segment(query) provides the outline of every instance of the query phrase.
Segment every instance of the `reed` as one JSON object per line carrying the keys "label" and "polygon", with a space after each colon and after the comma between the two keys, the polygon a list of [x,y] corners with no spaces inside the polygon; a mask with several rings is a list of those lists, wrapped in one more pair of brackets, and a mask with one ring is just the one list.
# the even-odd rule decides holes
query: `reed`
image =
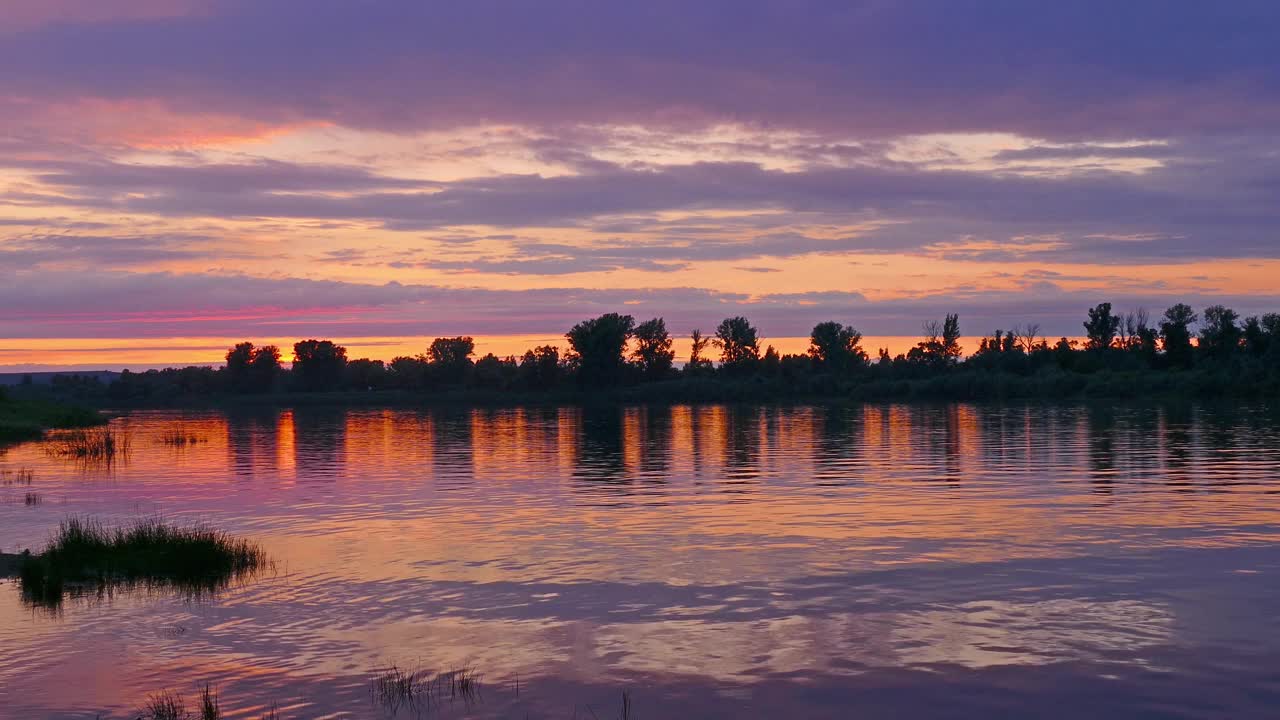
{"label": "reed", "polygon": [[34,471],[26,468],[20,468],[16,470],[0,470],[0,485],[8,486],[19,485],[31,485],[34,479]]}
{"label": "reed", "polygon": [[50,455],[88,460],[103,460],[108,461],[120,456],[128,455],[131,447],[131,440],[127,434],[109,429],[93,429],[91,430],[74,430],[57,433],[49,439],[46,450]]}
{"label": "reed", "polygon": [[185,720],[188,718],[182,695],[166,692],[156,694],[150,695],[142,709],[142,714],[140,720]]}
{"label": "reed", "polygon": [[217,693],[212,689],[210,685],[206,684],[201,693],[201,705],[200,720],[220,720],[221,714]]}

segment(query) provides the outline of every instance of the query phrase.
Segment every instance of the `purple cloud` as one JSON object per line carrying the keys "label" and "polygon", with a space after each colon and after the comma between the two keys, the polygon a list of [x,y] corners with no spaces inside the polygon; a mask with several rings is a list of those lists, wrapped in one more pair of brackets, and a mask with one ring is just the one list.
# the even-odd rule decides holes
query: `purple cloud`
{"label": "purple cloud", "polygon": [[1146,137],[1222,131],[1271,130],[1280,119],[1279,7],[1261,0],[1214,4],[1164,1],[1043,3],[979,0],[936,2],[731,0],[691,3],[662,0],[640,4],[583,3],[566,0],[521,4],[489,0],[461,3],[380,2],[353,3],[336,0],[230,0],[184,17],[148,17],[20,26],[0,41],[0,96],[45,99],[162,100],[180,112],[227,113],[266,122],[318,121],[391,130],[498,122],[553,127],[568,123],[636,123],[669,126],[734,121],[871,136],[910,133],[1007,130],[1032,136],[1079,139]]}

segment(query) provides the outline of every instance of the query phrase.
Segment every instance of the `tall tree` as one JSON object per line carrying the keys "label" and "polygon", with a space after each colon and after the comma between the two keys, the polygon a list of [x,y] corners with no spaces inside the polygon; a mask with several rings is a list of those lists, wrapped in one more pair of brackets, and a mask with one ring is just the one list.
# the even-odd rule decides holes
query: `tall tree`
{"label": "tall tree", "polygon": [[576,369],[579,382],[589,385],[610,385],[620,382],[625,364],[624,351],[634,329],[634,319],[631,315],[608,314],[578,323],[565,334],[571,348],[570,359]]}
{"label": "tall tree", "polygon": [[228,388],[234,392],[248,392],[250,383],[250,368],[255,348],[252,342],[245,341],[237,344],[228,351],[225,356],[226,363],[225,370]]}
{"label": "tall tree", "polygon": [[327,340],[307,339],[294,344],[293,374],[296,382],[300,388],[313,391],[331,390],[338,387],[342,382],[343,370],[347,362],[346,348]]}
{"label": "tall tree", "polygon": [[1228,357],[1239,348],[1241,337],[1241,329],[1236,323],[1239,317],[1235,311],[1222,305],[1213,305],[1204,310],[1204,320],[1200,332],[1200,345],[1209,355],[1220,358]]}
{"label": "tall tree", "polygon": [[685,368],[685,373],[696,373],[708,370],[712,367],[712,361],[706,357],[706,350],[712,339],[704,336],[699,329],[693,329],[690,335],[691,342],[690,359]]}
{"label": "tall tree", "polygon": [[745,317],[738,316],[724,319],[717,328],[713,342],[721,351],[721,361],[723,366],[729,369],[739,369],[754,364],[760,356],[758,332]]}
{"label": "tall tree", "polygon": [[910,358],[939,366],[951,365],[957,362],[962,354],[962,348],[959,343],[960,333],[957,314],[947,314],[941,324],[935,321],[926,322],[923,327],[925,337],[909,354]]}
{"label": "tall tree", "polygon": [[1198,317],[1191,307],[1185,304],[1179,303],[1167,309],[1160,324],[1161,341],[1167,362],[1173,366],[1189,367],[1192,361],[1191,326],[1198,321]]}
{"label": "tall tree", "polygon": [[1088,311],[1088,320],[1083,323],[1087,338],[1086,349],[1097,351],[1109,349],[1113,346],[1121,323],[1121,318],[1112,314],[1112,304],[1104,301]]}
{"label": "tall tree", "polygon": [[864,366],[867,361],[867,356],[861,345],[862,334],[852,327],[833,321],[818,323],[812,330],[808,353],[818,367],[833,372],[845,372],[851,369]]}
{"label": "tall tree", "polygon": [[460,383],[464,381],[472,367],[471,357],[475,346],[473,338],[468,336],[435,338],[429,347],[427,352],[432,374],[440,381],[451,383]]}
{"label": "tall tree", "polygon": [[527,387],[533,389],[548,389],[553,387],[559,382],[560,372],[560,358],[558,346],[539,346],[526,352],[521,359],[519,367],[519,375],[522,383]]}
{"label": "tall tree", "polygon": [[227,386],[231,391],[241,393],[258,393],[270,391],[274,386],[280,371],[280,352],[278,347],[271,345],[256,347],[250,342],[242,342],[230,349],[226,355],[226,368]]}
{"label": "tall tree", "polygon": [[671,373],[675,354],[672,348],[673,342],[666,328],[664,318],[655,318],[635,326],[633,333],[636,344],[632,356],[646,378],[652,380],[662,379]]}
{"label": "tall tree", "polygon": [[250,363],[249,373],[253,392],[269,392],[274,388],[281,373],[281,351],[276,345],[265,345],[254,350]]}

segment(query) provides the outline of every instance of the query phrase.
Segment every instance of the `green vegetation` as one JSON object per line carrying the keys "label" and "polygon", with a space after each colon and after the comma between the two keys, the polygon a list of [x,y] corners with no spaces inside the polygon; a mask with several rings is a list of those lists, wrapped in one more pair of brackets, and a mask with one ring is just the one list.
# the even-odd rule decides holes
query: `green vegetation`
{"label": "green vegetation", "polygon": [[265,555],[258,545],[210,529],[173,527],[155,519],[142,521],[128,528],[111,530],[94,520],[72,518],[63,522],[47,548],[38,555],[27,552],[17,556],[4,556],[5,562],[0,567],[7,575],[17,573],[24,597],[34,604],[52,607],[60,606],[65,592],[90,586],[101,589],[111,584],[143,584],[154,587],[169,587],[198,595],[219,590],[232,579],[252,573],[265,563]]}
{"label": "green vegetation", "polygon": [[1050,342],[1035,323],[993,332],[965,345],[958,314],[924,323],[922,339],[907,352],[893,356],[883,348],[872,358],[862,346],[863,334],[852,325],[832,320],[816,324],[806,353],[783,355],[763,340],[757,328],[745,317],[727,317],[709,336],[694,328],[690,334],[691,353],[681,368],[676,361],[672,338],[662,317],[639,322],[632,316],[610,313],[576,323],[565,335],[567,347],[539,346],[520,356],[473,358],[475,343],[471,337],[436,338],[421,355],[390,360],[346,359],[346,349],[329,341],[307,340],[295,344],[291,370],[280,366],[278,349],[242,343],[229,350],[225,369],[193,367],[123,374],[108,386],[91,379],[64,379],[50,391],[76,400],[116,406],[262,402],[277,404],[334,403],[423,403],[520,404],[544,402],[601,402],[991,400],[1011,398],[1236,396],[1253,398],[1280,397],[1280,313],[1242,318],[1232,309],[1213,305],[1199,314],[1185,304],[1173,305],[1153,323],[1144,309],[1119,314],[1105,301],[1082,313],[1083,343],[1064,337]]}
{"label": "green vegetation", "polygon": [[38,439],[49,429],[59,429],[89,427],[104,424],[105,420],[102,415],[90,409],[35,399],[12,399],[0,388],[0,443]]}

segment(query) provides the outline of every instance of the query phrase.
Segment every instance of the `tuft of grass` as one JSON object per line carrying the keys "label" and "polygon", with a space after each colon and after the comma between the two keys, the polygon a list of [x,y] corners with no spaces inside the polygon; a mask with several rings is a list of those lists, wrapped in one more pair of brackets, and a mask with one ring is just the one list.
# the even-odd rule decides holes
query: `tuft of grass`
{"label": "tuft of grass", "polygon": [[440,677],[448,690],[450,699],[460,699],[469,706],[479,700],[480,690],[480,676],[473,667],[466,666],[453,670]]}
{"label": "tuft of grass", "polygon": [[273,703],[269,710],[261,717],[261,720],[280,720],[277,704]]}
{"label": "tuft of grass", "polygon": [[95,429],[91,430],[73,430],[59,433],[50,438],[45,451],[52,456],[69,457],[93,461],[110,461],[119,456],[127,456],[131,447],[131,441],[127,434],[109,429]]}
{"label": "tuft of grass", "polygon": [[375,677],[372,684],[372,691],[375,701],[394,714],[402,707],[416,708],[420,702],[430,703],[430,684],[423,679],[419,671],[406,671],[393,664]]}
{"label": "tuft of grass", "polygon": [[24,501],[26,506],[37,506],[43,503],[43,499],[40,494],[32,492],[28,492],[25,494]]}
{"label": "tuft of grass", "polygon": [[96,583],[100,588],[110,583],[142,583],[152,586],[169,586],[197,595],[212,593],[223,588],[232,579],[250,574],[266,564],[265,552],[258,545],[208,528],[171,526],[157,519],[143,520],[128,528],[109,530],[99,521],[73,517],[63,522],[45,551],[39,555],[24,555],[19,564],[19,575],[25,597],[38,604],[55,606],[61,602],[64,587],[70,584]]}
{"label": "tuft of grass", "polygon": [[183,698],[178,694],[167,692],[149,695],[147,701],[143,707],[140,720],[186,720],[188,716]]}
{"label": "tuft of grass", "polygon": [[620,720],[629,720],[632,716],[632,705],[630,693],[627,689],[621,692],[621,701]]}
{"label": "tuft of grass", "polygon": [[394,715],[403,707],[417,712],[429,708],[434,704],[445,700],[462,702],[468,707],[480,701],[481,675],[473,668],[466,666],[445,672],[435,673],[419,669],[407,670],[393,664],[376,675],[372,684],[372,692],[375,702]]}
{"label": "tuft of grass", "polygon": [[173,447],[184,447],[201,443],[206,441],[206,437],[178,429],[171,429],[164,432],[157,440],[158,443]]}
{"label": "tuft of grass", "polygon": [[221,714],[216,691],[213,690],[210,685],[206,684],[201,694],[201,703],[200,720],[220,720]]}

